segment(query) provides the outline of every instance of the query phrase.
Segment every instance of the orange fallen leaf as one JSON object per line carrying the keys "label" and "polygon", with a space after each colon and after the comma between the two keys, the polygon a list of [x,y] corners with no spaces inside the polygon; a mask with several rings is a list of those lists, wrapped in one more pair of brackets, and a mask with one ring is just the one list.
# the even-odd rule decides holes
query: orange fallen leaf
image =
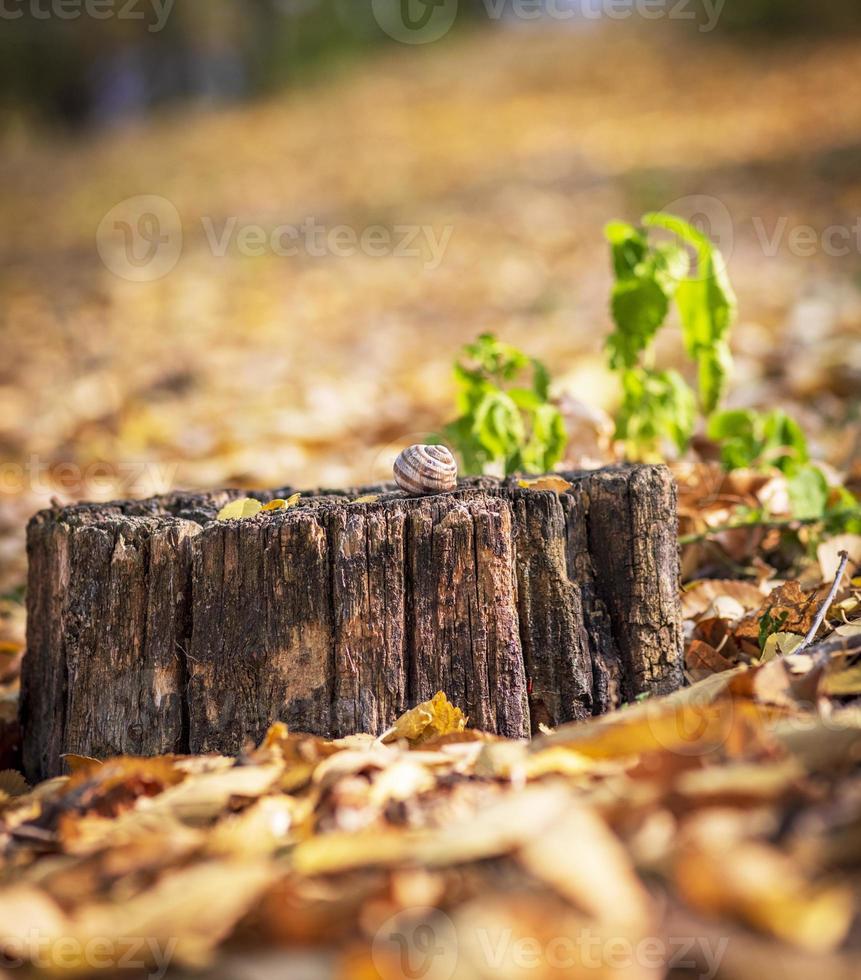
{"label": "orange fallen leaf", "polygon": [[791,580],[773,590],[758,609],[743,620],[735,630],[735,638],[759,644],[760,624],[767,615],[777,631],[806,635],[817,614],[822,597],[818,591],[805,593],[797,581]]}
{"label": "orange fallen leaf", "polygon": [[561,493],[571,488],[572,484],[568,481],[561,477],[549,475],[551,476],[544,476],[533,479],[522,479],[518,480],[518,486],[523,489],[539,491],[552,491],[557,493]]}
{"label": "orange fallen leaf", "polygon": [[381,736],[382,742],[391,742],[403,739],[417,745],[435,736],[463,731],[467,720],[462,711],[450,703],[443,692],[438,692],[431,700],[423,703],[403,714],[388,731]]}
{"label": "orange fallen leaf", "polygon": [[731,669],[734,665],[713,647],[702,640],[693,639],[685,652],[685,663],[688,670],[695,679]]}

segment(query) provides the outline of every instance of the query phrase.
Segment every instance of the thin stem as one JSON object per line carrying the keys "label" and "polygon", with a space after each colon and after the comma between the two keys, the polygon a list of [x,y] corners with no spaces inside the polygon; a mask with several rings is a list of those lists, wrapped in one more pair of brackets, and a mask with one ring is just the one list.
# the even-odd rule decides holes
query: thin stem
{"label": "thin stem", "polygon": [[801,644],[793,651],[793,655],[797,655],[812,643],[836,595],[847,566],[849,559],[848,551],[844,550],[839,553],[840,563],[833,583],[825,600],[820,608],[812,625]]}
{"label": "thin stem", "polygon": [[[739,530],[768,529],[779,529],[809,526],[823,523],[827,518],[821,516],[814,518],[793,518],[758,521],[749,521],[710,528],[705,531],[679,537],[680,546],[700,542],[718,534]],[[859,514],[857,507],[844,510],[834,511],[828,515],[828,519]]]}

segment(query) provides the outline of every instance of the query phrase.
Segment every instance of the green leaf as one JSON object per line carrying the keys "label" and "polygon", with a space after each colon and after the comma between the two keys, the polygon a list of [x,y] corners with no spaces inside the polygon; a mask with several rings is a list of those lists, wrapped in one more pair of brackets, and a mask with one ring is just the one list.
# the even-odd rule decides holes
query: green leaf
{"label": "green leaf", "polygon": [[621,280],[614,285],[611,301],[612,315],[618,329],[607,340],[611,365],[614,369],[633,368],[637,363],[640,354],[648,347],[669,312],[669,300],[664,289],[655,278],[644,277]]}
{"label": "green leaf", "polygon": [[538,360],[488,334],[483,334],[474,342],[465,346],[454,369],[459,417],[443,429],[443,440],[460,456],[463,473],[482,473],[492,465],[508,474],[521,470],[543,472],[561,459],[567,442],[564,420],[557,408],[549,402],[550,377],[546,367]]}
{"label": "green leaf", "polygon": [[828,485],[824,475],[818,467],[811,465],[803,465],[787,480],[787,487],[794,517],[800,520],[810,520],[825,516],[829,494]]}
{"label": "green leaf", "polygon": [[688,252],[682,247],[673,243],[654,245],[649,264],[652,273],[663,289],[668,298],[672,298],[680,285],[690,272],[690,260]]}
{"label": "green leaf", "polygon": [[708,422],[707,435],[720,446],[723,466],[728,470],[771,465],[790,475],[809,461],[806,437],[797,422],[780,409],[765,414],[752,411],[733,410],[713,414]]}
{"label": "green leaf", "polygon": [[775,618],[771,614],[771,610],[768,608],[759,621],[758,639],[760,650],[764,651],[770,636],[780,632],[787,620],[789,615],[788,611],[783,610]]}
{"label": "green leaf", "polygon": [[518,408],[530,411],[534,411],[540,408],[545,401],[535,390],[520,388],[512,388],[508,390],[508,395]]}
{"label": "green leaf", "polygon": [[532,386],[534,393],[543,401],[549,400],[550,379],[550,375],[543,363],[536,359],[532,359],[531,364],[533,371],[533,382]]}
{"label": "green leaf", "polygon": [[708,252],[700,257],[699,274],[704,278],[686,279],[680,284],[675,297],[681,320],[683,339],[687,352],[697,363],[699,375],[700,402],[706,415],[714,410],[724,395],[732,362],[727,339],[735,314],[735,300],[728,282],[722,283],[716,274],[713,254]]}
{"label": "green leaf", "polygon": [[532,434],[524,454],[525,469],[529,472],[538,472],[542,473],[551,471],[562,458],[567,444],[567,434],[562,414],[555,405],[545,404],[537,408],[532,419]]}
{"label": "green leaf", "polygon": [[605,227],[605,236],[610,244],[615,275],[619,279],[624,279],[632,277],[636,268],[644,259],[648,250],[648,241],[643,231],[623,222],[612,222]]}
{"label": "green leaf", "polygon": [[832,489],[825,515],[825,532],[831,535],[848,533],[861,535],[861,503],[856,496],[843,486]]}
{"label": "green leaf", "polygon": [[805,464],[810,460],[806,437],[800,425],[785,412],[777,408],[762,418],[762,460],[790,474],[800,465]]}
{"label": "green leaf", "polygon": [[641,369],[631,369],[623,373],[623,402],[617,418],[617,438],[626,442],[628,457],[646,460],[663,458],[667,444],[673,445],[681,452],[686,448],[694,429],[696,418],[696,404],[694,394],[681,376],[675,371],[652,371]]}
{"label": "green leaf", "polygon": [[708,420],[706,433],[709,439],[719,444],[722,464],[728,471],[754,466],[761,452],[762,440],[757,434],[757,413],[745,410],[729,410],[713,414]]}
{"label": "green leaf", "polygon": [[681,281],[675,294],[676,304],[681,318],[683,339],[688,354],[696,361],[698,369],[700,405],[706,415],[715,410],[725,392],[731,364],[728,336],[736,315],[737,301],[729,279],[724,258],[707,237],[681,218],[661,213],[652,213],[644,217],[644,225],[663,229],[675,235],[694,249],[697,260],[696,275]]}
{"label": "green leaf", "polygon": [[522,422],[516,406],[504,392],[490,389],[485,395],[476,410],[473,422],[472,431],[481,446],[487,451],[491,458],[505,459],[516,447],[519,440],[522,436]]}

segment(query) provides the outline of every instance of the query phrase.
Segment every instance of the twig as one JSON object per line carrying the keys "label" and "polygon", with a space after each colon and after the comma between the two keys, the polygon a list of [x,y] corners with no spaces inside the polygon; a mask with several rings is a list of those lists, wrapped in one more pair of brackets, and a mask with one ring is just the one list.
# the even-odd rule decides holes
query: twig
{"label": "twig", "polygon": [[[704,531],[680,536],[679,541],[680,545],[693,544],[723,533],[741,530],[764,530],[797,528],[816,525],[824,522],[826,518],[821,516],[814,518],[795,518],[754,521],[749,521],[709,528]],[[828,519],[858,514],[858,508],[848,508],[844,510],[839,510],[829,513]]]}
{"label": "twig", "polygon": [[825,600],[821,606],[814,621],[802,642],[793,652],[795,656],[811,645],[837,593],[849,560],[848,551],[843,550],[839,553],[840,561],[834,581]]}

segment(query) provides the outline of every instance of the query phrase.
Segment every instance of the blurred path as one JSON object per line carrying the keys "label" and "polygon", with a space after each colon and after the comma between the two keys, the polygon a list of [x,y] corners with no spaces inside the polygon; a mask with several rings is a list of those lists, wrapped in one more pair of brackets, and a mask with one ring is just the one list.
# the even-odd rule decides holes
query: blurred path
{"label": "blurred path", "polygon": [[[4,586],[21,579],[21,521],[50,497],[141,495],[177,485],[340,484],[384,475],[393,444],[421,438],[450,412],[449,367],[459,345],[488,328],[546,359],[555,376],[582,398],[609,405],[614,394],[600,365],[608,279],[602,225],[701,194],[718,225],[726,214],[733,234],[731,270],[742,303],[736,399],[761,403],[794,398],[834,460],[849,451],[841,414],[861,375],[860,250],[852,230],[861,211],[861,42],[823,41],[765,52],[614,23],[601,32],[488,31],[419,49],[392,49],[348,76],[259,106],[211,115],[190,114],[72,144],[7,143],[0,171],[3,273],[0,281],[5,355],[0,372],[0,444],[5,470],[0,535]],[[97,227],[119,201],[142,194],[168,199],[181,217],[184,246],[174,269],[155,282],[128,282],[106,269],[95,247]],[[419,256],[313,254],[321,238],[344,224],[377,251],[423,247]],[[298,255],[275,255],[270,234],[288,224],[299,238],[280,233],[278,245],[299,243]],[[805,224],[815,230],[813,250],[790,237]],[[380,226],[390,235],[388,246],[369,231]]]}

